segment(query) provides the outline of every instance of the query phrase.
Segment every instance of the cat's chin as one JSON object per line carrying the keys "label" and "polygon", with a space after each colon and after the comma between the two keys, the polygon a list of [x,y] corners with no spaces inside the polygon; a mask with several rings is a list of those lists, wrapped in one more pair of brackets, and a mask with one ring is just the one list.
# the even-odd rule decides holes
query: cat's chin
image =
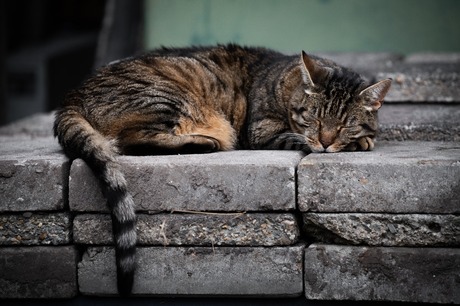
{"label": "cat's chin", "polygon": [[335,153],[343,151],[345,146],[341,145],[332,145],[328,146],[325,150],[325,152],[330,153]]}
{"label": "cat's chin", "polygon": [[321,146],[309,146],[313,154],[314,153],[321,153],[325,152],[325,149]]}

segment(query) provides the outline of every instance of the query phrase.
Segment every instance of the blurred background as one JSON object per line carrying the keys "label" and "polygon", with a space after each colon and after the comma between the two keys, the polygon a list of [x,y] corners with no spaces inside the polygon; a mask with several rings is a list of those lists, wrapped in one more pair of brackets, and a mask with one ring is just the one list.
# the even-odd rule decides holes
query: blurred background
{"label": "blurred background", "polygon": [[206,45],[232,42],[247,45],[266,46],[289,54],[303,50],[310,52],[391,52],[405,54],[420,52],[460,52],[460,1],[455,0],[230,0],[5,0],[0,2],[0,126],[38,112],[49,112],[57,107],[67,91],[76,86],[94,69],[113,60],[161,46],[175,46]]}

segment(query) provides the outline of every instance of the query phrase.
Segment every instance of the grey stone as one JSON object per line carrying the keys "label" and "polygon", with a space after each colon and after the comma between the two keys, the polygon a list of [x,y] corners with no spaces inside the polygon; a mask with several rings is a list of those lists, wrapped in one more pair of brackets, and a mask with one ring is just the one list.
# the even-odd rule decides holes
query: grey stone
{"label": "grey stone", "polygon": [[408,55],[405,59],[406,64],[407,63],[460,63],[460,53],[435,52],[426,52],[422,53],[416,53]]}
{"label": "grey stone", "polygon": [[53,131],[54,113],[40,113],[33,115],[6,125],[0,127],[0,136],[24,136],[24,135],[36,137],[50,137],[53,135]]}
{"label": "grey stone", "polygon": [[385,98],[385,102],[440,102],[444,103],[449,102],[457,103],[460,102],[460,63],[443,63],[429,64],[424,63],[420,64],[411,64],[399,65],[393,69],[376,73],[376,78],[379,79],[393,78],[392,86]]}
{"label": "grey stone", "polygon": [[[138,261],[138,267],[134,281],[133,294],[142,295],[167,295],[178,296],[182,295],[193,296],[201,295],[214,296],[300,296],[303,291],[303,257],[304,245],[285,247],[214,247],[151,247],[139,248],[137,253]],[[107,295],[116,294],[116,276],[114,258],[114,249],[106,247],[91,247],[84,255],[78,266],[78,275],[80,292],[87,295]]]}
{"label": "grey stone", "polygon": [[67,158],[62,154],[59,146],[53,138],[49,137],[38,138],[24,137],[0,137],[0,211],[31,211],[62,210],[65,206],[66,193],[68,182],[69,163]]}
{"label": "grey stone", "polygon": [[379,110],[379,131],[376,137],[380,140],[395,141],[405,141],[409,140],[416,141],[451,141],[460,142],[460,127],[459,123],[460,113],[460,104],[442,104],[416,103],[385,103],[383,107]]}
{"label": "grey stone", "polygon": [[12,214],[0,215],[0,245],[58,245],[69,244],[71,240],[70,238],[71,224],[69,214],[65,213],[35,214],[29,213],[25,213],[23,214]]}
{"label": "grey stone", "polygon": [[[119,160],[126,177],[130,191],[133,196],[137,210],[144,211],[256,211],[291,210],[295,209],[295,169],[303,154],[295,151],[231,151],[206,154],[166,156],[120,156]],[[78,211],[108,211],[98,183],[88,166],[82,160],[75,160],[71,167],[69,189],[69,202],[71,210]]]}
{"label": "grey stone", "polygon": [[323,52],[318,54],[320,56],[331,60],[342,66],[352,69],[370,78],[375,75],[376,72],[391,69],[400,65],[404,59],[403,55],[395,53],[383,52]]}
{"label": "grey stone", "polygon": [[322,300],[351,300],[394,301],[434,303],[460,303],[460,248],[419,248],[389,247],[367,247],[324,245],[312,245],[305,250],[305,294],[307,299]]}
{"label": "grey stone", "polygon": [[458,143],[452,142],[378,142],[373,152],[344,152],[332,154],[311,154],[302,160],[298,168],[298,194],[299,210],[306,212],[365,212],[454,214],[460,212],[460,147]]}
{"label": "grey stone", "polygon": [[316,242],[361,245],[378,246],[435,246],[460,247],[460,216],[452,215],[417,214],[379,214],[371,213],[367,214],[357,213],[304,213],[303,216],[304,225],[303,229],[306,236],[311,240]]}
{"label": "grey stone", "polygon": [[40,246],[38,247],[4,247],[0,248],[0,298],[70,298],[76,296],[77,292],[77,271],[76,267],[77,253],[73,246],[62,246],[56,247]]}
{"label": "grey stone", "polygon": [[[299,228],[294,214],[232,213],[203,213],[201,214],[163,214],[151,215],[139,214],[137,224],[138,244],[147,245],[179,246],[183,245],[206,246],[268,246],[291,245],[297,243],[299,238]],[[110,216],[101,214],[86,214],[75,216],[73,230],[75,243],[105,245],[113,243]]]}

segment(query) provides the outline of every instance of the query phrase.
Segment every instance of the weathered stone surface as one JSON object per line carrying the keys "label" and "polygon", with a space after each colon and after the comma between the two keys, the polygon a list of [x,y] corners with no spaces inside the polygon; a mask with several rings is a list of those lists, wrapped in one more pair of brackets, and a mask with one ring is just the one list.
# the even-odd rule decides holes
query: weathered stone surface
{"label": "weathered stone surface", "polygon": [[71,246],[47,247],[41,246],[39,247],[4,247],[0,248],[0,298],[69,298],[74,297],[77,293],[77,271],[76,266],[77,254],[75,249]]}
{"label": "weathered stone surface", "polygon": [[460,104],[442,104],[416,103],[385,103],[383,107],[379,110],[379,132],[376,137],[380,140],[399,141],[451,141],[460,142],[460,127],[459,123],[460,113]]}
{"label": "weathered stone surface", "polygon": [[[151,247],[139,248],[137,253],[138,261],[138,268],[135,277],[133,293],[141,295],[153,294],[158,295],[200,295],[217,296],[221,295],[240,296],[300,296],[303,291],[303,244],[298,246],[265,248],[247,247]],[[113,248],[105,247],[93,247],[88,249],[78,267],[79,288],[81,293],[89,295],[103,295],[116,294],[116,277]]]}
{"label": "weathered stone surface", "polygon": [[417,214],[379,214],[371,213],[367,214],[355,213],[305,213],[303,216],[304,225],[303,229],[306,236],[311,240],[316,242],[361,245],[380,246],[437,246],[460,247],[460,216],[452,215]]}
{"label": "weathered stone surface", "polygon": [[299,210],[306,212],[360,212],[452,214],[460,212],[460,146],[454,142],[379,142],[373,152],[347,152],[332,154],[311,154],[302,160],[298,168],[298,194]]}
{"label": "weathered stone surface", "polygon": [[375,75],[377,79],[393,78],[393,83],[389,93],[385,96],[385,101],[390,102],[453,102],[457,103],[460,102],[460,63],[442,63],[430,64],[426,63],[416,64],[411,64],[397,65],[395,68],[380,72]]}
{"label": "weathered stone surface", "polygon": [[317,55],[331,60],[342,66],[347,67],[367,76],[372,77],[379,71],[391,69],[396,66],[396,67],[402,63],[404,59],[403,55],[395,53],[383,52],[324,52]]}
{"label": "weathered stone surface", "polygon": [[0,127],[0,136],[22,136],[45,137],[49,137],[53,136],[53,131],[54,113],[39,113],[14,122],[10,124]]}
{"label": "weathered stone surface", "polygon": [[326,245],[312,245],[305,250],[305,292],[307,299],[338,300],[404,301],[434,303],[460,303],[460,248],[423,248],[361,247]]}
{"label": "weathered stone surface", "polygon": [[12,214],[0,215],[0,245],[61,245],[70,243],[70,237],[71,225],[70,218],[68,213],[61,213],[39,214],[26,213],[22,214]]}
{"label": "weathered stone surface", "polygon": [[460,63],[460,53],[435,52],[424,52],[420,53],[416,53],[408,55],[404,60],[407,63]]}
{"label": "weathered stone surface", "polygon": [[[176,211],[180,210],[201,211],[256,211],[291,210],[295,209],[295,169],[303,154],[299,152],[289,151],[233,151],[207,154],[167,156],[123,156],[119,158],[138,211]],[[69,202],[71,210],[78,211],[107,211],[103,197],[96,179],[85,163],[77,159],[71,166],[69,189]]]}
{"label": "weathered stone surface", "polygon": [[[299,228],[295,216],[291,214],[270,214],[254,213],[242,214],[238,213],[220,214],[206,214],[165,214],[149,215],[139,214],[137,224],[138,244],[147,245],[179,246],[184,245],[211,246],[266,246],[289,245],[297,243],[299,238]],[[76,216],[74,220],[73,234],[75,243],[84,244],[107,245],[113,243],[110,216],[102,214],[86,214]]]}
{"label": "weathered stone surface", "polygon": [[69,164],[67,158],[63,155],[57,142],[51,137],[36,138],[24,137],[0,137],[0,211],[17,211],[60,210],[64,208],[65,204]]}

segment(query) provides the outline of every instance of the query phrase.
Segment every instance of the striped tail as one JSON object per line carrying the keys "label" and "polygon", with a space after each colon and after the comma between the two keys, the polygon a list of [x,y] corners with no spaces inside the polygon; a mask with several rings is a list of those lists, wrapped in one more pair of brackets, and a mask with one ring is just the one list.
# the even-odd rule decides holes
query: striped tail
{"label": "striped tail", "polygon": [[136,230],[135,226],[136,218],[133,199],[127,190],[127,184],[116,158],[118,154],[115,143],[98,133],[82,115],[81,109],[77,106],[66,106],[57,112],[54,127],[54,134],[70,159],[81,158],[85,161],[99,179],[106,197],[108,206],[111,211],[113,234],[115,244],[118,288],[118,292],[123,295],[131,294],[136,263],[135,262]]}

